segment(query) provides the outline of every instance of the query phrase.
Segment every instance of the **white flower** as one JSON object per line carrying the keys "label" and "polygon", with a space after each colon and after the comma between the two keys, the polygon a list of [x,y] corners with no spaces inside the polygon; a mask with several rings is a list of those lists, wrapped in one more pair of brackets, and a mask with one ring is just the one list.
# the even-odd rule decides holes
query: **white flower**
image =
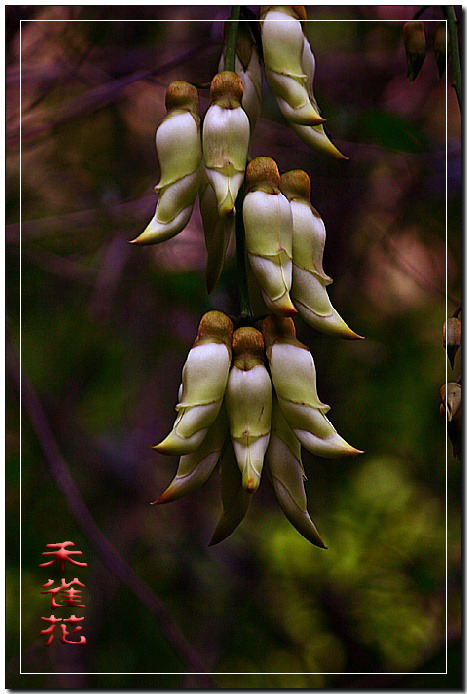
{"label": "white flower", "polygon": [[272,397],[272,386],[270,377],[264,365],[264,340],[260,332],[254,328],[244,327],[236,330],[233,335],[232,344],[234,363],[229,376],[226,392],[226,405],[231,437],[237,462],[242,476],[242,485],[247,492],[255,492],[260,481],[265,453],[269,442],[271,423]]}
{"label": "white flower", "polygon": [[168,455],[177,454],[182,455],[190,453],[199,447],[220,411],[228,379],[231,360],[231,340],[233,329],[231,320],[224,314],[218,311],[210,311],[203,316],[199,324],[198,335],[193,346],[188,355],[182,374],[181,400],[176,407],[178,414],[171,432],[161,443],[154,447],[158,451]]}
{"label": "white flower", "polygon": [[201,146],[198,97],[196,88],[186,82],[172,82],[167,89],[166,96],[167,114],[158,128],[156,134],[156,148],[160,164],[161,178],[155,189],[159,194],[155,215],[146,228],[132,243],[142,245],[159,243],[173,237],[185,228],[191,216],[200,182]]}
{"label": "white flower", "polygon": [[214,190],[218,201],[218,209],[221,216],[235,214],[235,200],[243,181],[249,143],[250,127],[248,118],[241,106],[243,87],[239,76],[232,72],[225,71],[215,76],[211,84],[211,104],[204,119],[202,137],[204,162],[206,175]]}
{"label": "white flower", "polygon": [[289,201],[293,218],[293,269],[292,286],[290,294],[293,302],[303,319],[314,328],[324,333],[349,339],[360,339],[358,335],[352,331],[331,304],[325,287],[333,281],[324,271],[322,264],[326,233],[324,224],[319,214],[310,204],[310,182],[308,174],[300,170],[293,170],[281,176],[280,188]]}
{"label": "white flower", "polygon": [[259,284],[265,303],[269,310],[286,315],[293,315],[297,312],[290,299],[289,292],[292,282],[292,216],[290,206],[285,196],[281,194],[278,187],[280,178],[276,163],[268,157],[258,157],[249,162],[246,173],[246,193],[243,205],[243,217],[246,247],[250,266]]}
{"label": "white flower", "polygon": [[308,348],[296,338],[295,327],[292,319],[269,315],[262,323],[262,328],[274,389],[284,417],[296,436],[305,448],[315,455],[327,458],[357,455],[362,452],[349,445],[337,432],[325,415],[330,408],[319,400],[316,389],[316,373],[313,359]]}

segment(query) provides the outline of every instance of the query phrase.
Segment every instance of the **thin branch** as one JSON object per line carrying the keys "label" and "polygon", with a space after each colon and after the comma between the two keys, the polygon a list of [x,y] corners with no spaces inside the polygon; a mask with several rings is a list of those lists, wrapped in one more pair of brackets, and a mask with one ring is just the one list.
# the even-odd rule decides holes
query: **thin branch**
{"label": "thin branch", "polygon": [[422,6],[422,7],[418,9],[415,13],[413,17],[413,20],[418,20],[426,10],[430,8],[432,6]]}
{"label": "thin branch", "polygon": [[[71,99],[63,106],[56,118],[47,123],[39,123],[31,125],[27,131],[23,131],[23,142],[29,144],[33,143],[47,135],[52,134],[60,127],[72,120],[88,115],[105,107],[120,97],[120,92],[127,86],[136,82],[149,80],[160,74],[166,75],[173,68],[193,58],[209,47],[209,43],[203,42],[186,51],[180,56],[152,70],[138,71],[115,80],[111,80]],[[7,146],[15,146],[19,144],[19,130],[7,138]]]}
{"label": "thin branch", "polygon": [[[206,669],[200,657],[188,642],[170,613],[164,604],[141,578],[124,561],[93,519],[73,479],[56,442],[39,398],[23,372],[21,376],[21,387],[22,404],[30,420],[56,483],[63,493],[70,509],[82,530],[100,554],[111,571],[128,586],[143,604],[156,616],[168,642],[194,672],[205,673]],[[7,351],[7,369],[18,390],[20,389],[19,365],[10,342]],[[206,688],[214,688],[215,686],[210,676],[204,675]]]}

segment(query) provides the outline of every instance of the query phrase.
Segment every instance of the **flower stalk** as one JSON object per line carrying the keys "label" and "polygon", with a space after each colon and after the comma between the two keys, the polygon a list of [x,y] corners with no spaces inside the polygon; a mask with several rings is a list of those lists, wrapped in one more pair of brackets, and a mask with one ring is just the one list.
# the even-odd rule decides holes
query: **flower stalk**
{"label": "flower stalk", "polygon": [[[242,185],[237,197],[236,204],[235,239],[236,241],[236,258],[238,295],[240,311],[240,316],[250,318],[253,316],[249,296],[245,250],[245,234],[243,224],[243,202],[244,194]],[[229,28],[227,36],[224,70],[228,71],[235,71],[235,60],[239,18],[240,10],[240,6],[233,6],[229,23]]]}

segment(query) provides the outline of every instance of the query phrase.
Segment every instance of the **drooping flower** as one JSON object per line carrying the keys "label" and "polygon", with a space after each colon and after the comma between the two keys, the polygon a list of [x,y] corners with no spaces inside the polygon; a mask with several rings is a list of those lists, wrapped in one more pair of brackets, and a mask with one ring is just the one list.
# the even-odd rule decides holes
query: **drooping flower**
{"label": "drooping flower", "polygon": [[[242,107],[249,119],[250,123],[250,134],[254,129],[261,110],[262,86],[262,74],[260,61],[247,22],[239,22],[236,46],[235,65],[235,71],[239,76],[242,82],[243,88]],[[218,71],[223,72],[225,64],[226,47],[220,61]]]}
{"label": "drooping flower", "polygon": [[273,385],[283,415],[296,436],[305,448],[315,455],[327,458],[337,458],[343,456],[354,456],[362,453],[348,444],[338,433],[325,415],[331,408],[320,401],[316,389],[316,373],[313,359],[308,348],[296,338],[295,326],[292,319],[275,316],[269,316],[262,321],[262,328]]}
{"label": "drooping flower", "polygon": [[146,228],[132,243],[141,245],[156,244],[171,238],[184,229],[191,216],[200,182],[201,146],[198,94],[194,86],[185,82],[175,81],[168,86],[165,99],[167,114],[156,131],[156,148],[160,164],[161,178],[155,189],[159,194],[155,215]]}
{"label": "drooping flower", "polygon": [[308,40],[302,29],[301,21],[307,20],[306,9],[302,6],[266,6],[261,10],[263,44],[266,73],[271,88],[275,95],[280,110],[290,126],[296,133],[311,149],[334,158],[343,160],[347,159],[329,139],[322,124],[326,120],[321,117],[320,112],[313,90],[315,67],[315,59]]}
{"label": "drooping flower", "polygon": [[221,493],[223,511],[209,543],[210,547],[220,542],[230,535],[238,526],[246,515],[252,496],[249,492],[244,489],[242,485],[242,476],[239,469],[231,444],[223,455],[220,463]]}
{"label": "drooping flower", "polygon": [[420,21],[411,21],[405,23],[403,29],[404,45],[406,54],[407,66],[407,77],[409,82],[413,82],[419,74],[424,62],[426,50],[426,42],[424,22]]}
{"label": "drooping flower", "polygon": [[232,338],[233,364],[228,380],[226,391],[226,405],[231,437],[236,458],[242,477],[243,488],[249,492],[254,492],[258,488],[265,454],[270,438],[272,402],[272,383],[265,365],[264,342],[261,332],[251,327],[242,327],[235,331]]}
{"label": "drooping flower", "polygon": [[180,401],[176,407],[178,414],[171,432],[161,443],[154,447],[158,452],[170,455],[184,455],[195,451],[202,443],[209,429],[216,419],[221,408],[228,379],[231,360],[231,343],[233,328],[231,320],[224,313],[217,311],[210,311],[203,316],[200,322],[196,339],[183,368]]}
{"label": "drooping flower", "polygon": [[268,81],[275,95],[280,110],[288,122],[304,125],[316,125],[321,123],[325,120],[320,116],[315,100],[311,100],[312,87],[304,65],[304,56],[305,46],[309,44],[303,32],[300,20],[306,20],[306,12],[304,6],[266,6],[261,9],[261,26],[265,68]]}
{"label": "drooping flower", "polygon": [[281,176],[280,189],[289,201],[292,210],[293,224],[292,250],[293,266],[292,285],[290,295],[295,306],[304,320],[314,328],[329,335],[342,337],[346,339],[360,339],[358,335],[352,331],[331,304],[326,288],[333,280],[324,272],[322,262],[326,236],[326,230],[320,215],[310,203],[310,180],[308,174],[301,170],[292,170]]}
{"label": "drooping flower", "polygon": [[235,214],[235,202],[238,192],[243,181],[248,151],[250,128],[248,117],[241,105],[243,89],[240,77],[234,72],[225,71],[216,75],[211,82],[211,104],[204,119],[202,137],[205,173],[215,192],[218,204],[218,209],[221,216]]}
{"label": "drooping flower", "polygon": [[301,444],[287,422],[275,397],[273,398],[271,438],[265,457],[265,469],[269,476],[282,511],[291,524],[307,539],[313,544],[322,548],[326,548],[307,510],[307,502],[304,484],[305,476],[301,459]]}
{"label": "drooping flower", "polygon": [[290,206],[286,198],[279,190],[280,176],[275,161],[267,157],[258,157],[249,162],[246,173],[246,193],[243,205],[243,217],[246,247],[250,266],[259,284],[265,303],[269,310],[286,315],[294,315],[297,311],[292,304],[289,293],[292,282],[292,216]]}
{"label": "drooping flower", "polygon": [[232,237],[235,225],[235,217],[232,215],[227,215],[221,216],[219,213],[217,200],[215,192],[211,184],[204,174],[199,193],[199,201],[204,233],[205,243],[207,254],[207,261],[205,274],[207,291],[210,293],[216,285],[221,275],[224,264],[225,255]]}
{"label": "drooping flower", "polygon": [[227,424],[225,408],[221,408],[219,415],[209,429],[204,439],[198,448],[180,458],[176,476],[165,491],[153,504],[161,504],[176,500],[198,489],[208,480],[216,466],[221,455],[225,442],[227,431]]}

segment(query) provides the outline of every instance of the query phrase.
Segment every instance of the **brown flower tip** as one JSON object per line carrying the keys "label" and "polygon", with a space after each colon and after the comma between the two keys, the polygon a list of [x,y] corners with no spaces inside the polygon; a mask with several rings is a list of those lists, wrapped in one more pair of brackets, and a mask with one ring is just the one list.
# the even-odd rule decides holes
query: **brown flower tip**
{"label": "brown flower tip", "polygon": [[211,100],[214,101],[224,98],[231,99],[241,103],[243,92],[243,85],[241,79],[235,72],[224,71],[214,76],[211,83],[210,92]]}
{"label": "brown flower tip", "polygon": [[279,187],[281,192],[290,200],[296,197],[300,197],[309,201],[311,193],[311,185],[309,176],[304,170],[293,170],[282,174]]}
{"label": "brown flower tip", "polygon": [[411,21],[405,23],[403,27],[403,34],[406,51],[411,53],[424,54],[426,47],[426,43],[424,23],[423,21]]}
{"label": "brown flower tip", "polygon": [[235,363],[238,367],[247,370],[258,364],[264,363],[264,341],[263,336],[260,331],[252,327],[241,327],[234,332],[232,340],[232,346]]}
{"label": "brown flower tip", "polygon": [[197,89],[193,85],[183,81],[173,81],[167,88],[165,98],[165,103],[167,111],[174,109],[181,109],[194,110],[198,115],[199,111],[199,102]]}
{"label": "brown flower tip", "polygon": [[296,339],[296,331],[294,322],[292,318],[273,315],[269,315],[262,321],[261,326],[266,346],[268,348],[273,345],[275,341],[281,338]]}
{"label": "brown flower tip", "polygon": [[278,187],[280,182],[280,174],[276,163],[271,157],[258,157],[251,160],[248,164],[246,169],[245,178],[247,187],[251,187],[255,184],[268,183]]}
{"label": "brown flower tip", "polygon": [[291,8],[295,14],[296,14],[298,19],[303,20],[307,20],[307,15],[306,11],[305,6],[291,6]]}
{"label": "brown flower tip", "polygon": [[225,313],[214,310],[204,314],[200,321],[198,328],[198,333],[194,345],[207,338],[217,340],[225,343],[229,348],[231,344],[233,332],[233,324],[230,318]]}
{"label": "brown flower tip", "polygon": [[300,20],[307,20],[307,16],[305,6],[261,6],[260,11],[260,18],[263,19],[269,11],[278,11],[282,13],[293,17]]}

